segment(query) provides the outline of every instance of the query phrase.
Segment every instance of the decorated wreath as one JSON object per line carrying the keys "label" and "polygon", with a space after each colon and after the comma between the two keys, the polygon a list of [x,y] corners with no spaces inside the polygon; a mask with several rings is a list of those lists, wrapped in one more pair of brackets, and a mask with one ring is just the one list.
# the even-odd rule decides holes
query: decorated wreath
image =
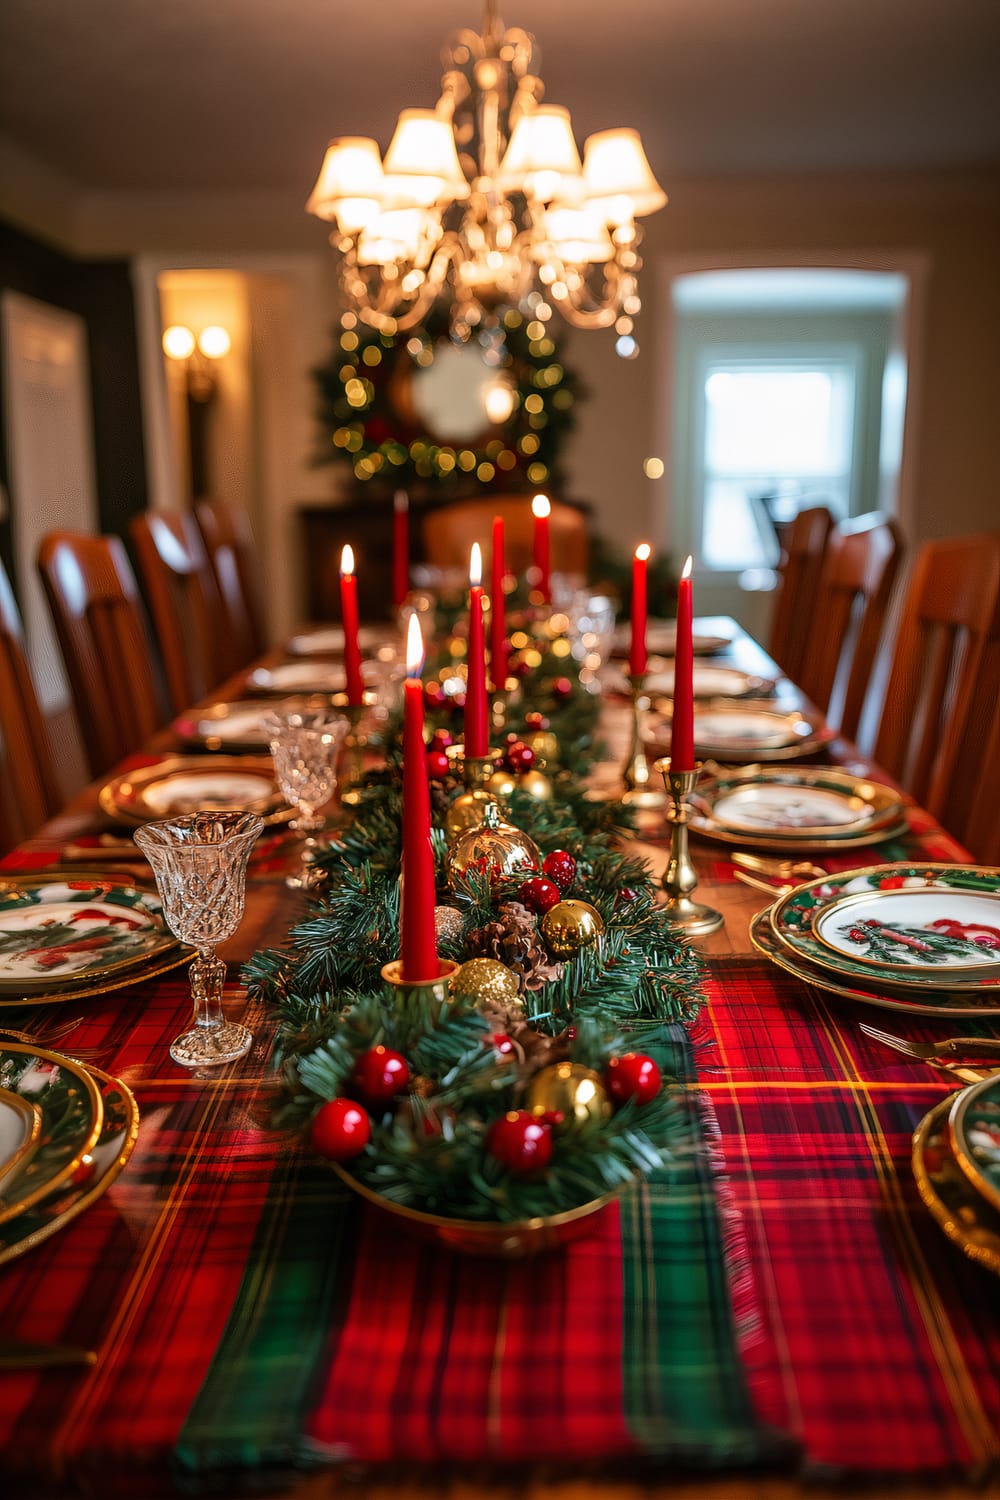
{"label": "decorated wreath", "polygon": [[356,481],[365,486],[374,480],[392,488],[431,489],[443,498],[489,491],[525,491],[542,486],[561,486],[560,453],[575,420],[575,405],[582,395],[580,383],[562,360],[548,323],[507,308],[488,326],[470,331],[468,343],[476,345],[510,391],[511,415],[492,428],[484,413],[484,432],[467,444],[442,442],[426,431],[406,393],[414,373],[431,365],[449,335],[446,313],[433,311],[421,328],[402,335],[380,333],[346,313],[334,335],[334,352],[326,364],[313,371],[318,387],[322,439],[317,461],[350,463]]}
{"label": "decorated wreath", "polygon": [[522,719],[498,759],[495,784],[484,797],[464,787],[452,756],[448,730],[437,730],[428,747],[434,818],[437,946],[447,975],[436,988],[421,991],[387,983],[382,972],[398,958],[402,795],[398,744],[389,745],[386,767],[366,776],[348,826],[318,859],[327,887],[282,947],[258,953],[244,972],[248,988],[277,1012],[280,1089],[274,1118],[383,1204],[462,1222],[508,1224],[590,1205],[667,1160],[684,1137],[683,1115],[655,1056],[672,1023],[694,1016],[701,1003],[699,963],[665,919],[647,866],[621,852],[621,836],[632,831],[632,814],[620,803],[591,800],[561,759],[562,729],[596,723],[595,699],[574,690],[564,703],[536,697],[527,682]]}

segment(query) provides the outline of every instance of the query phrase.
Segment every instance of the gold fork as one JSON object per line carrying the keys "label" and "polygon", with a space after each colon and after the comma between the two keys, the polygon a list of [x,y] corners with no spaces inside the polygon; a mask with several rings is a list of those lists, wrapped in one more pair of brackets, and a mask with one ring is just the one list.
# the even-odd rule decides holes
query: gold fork
{"label": "gold fork", "polygon": [[[80,1018],[71,1022],[63,1023],[40,1035],[8,1027],[0,1027],[0,1038],[7,1037],[30,1046],[36,1046],[46,1050],[56,1050],[58,1043],[68,1035],[79,1023]],[[96,1045],[84,1047],[75,1047],[70,1044],[67,1048],[68,1055],[81,1062],[94,1061],[103,1053],[109,1049],[104,1045]]]}
{"label": "gold fork", "polygon": [[948,1057],[968,1058],[973,1057],[1000,1057],[1000,1038],[952,1037],[936,1043],[916,1043],[862,1023],[859,1028],[868,1037],[909,1057],[923,1061],[932,1061]]}
{"label": "gold fork", "polygon": [[733,863],[747,870],[784,880],[799,878],[803,879],[820,878],[827,874],[826,870],[811,862],[760,856],[736,850],[731,857]]}

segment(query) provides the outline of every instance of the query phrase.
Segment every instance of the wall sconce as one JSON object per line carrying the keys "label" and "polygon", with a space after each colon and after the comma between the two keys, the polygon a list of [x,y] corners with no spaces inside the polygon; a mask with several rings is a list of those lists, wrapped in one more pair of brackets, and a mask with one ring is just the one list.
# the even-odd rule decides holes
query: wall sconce
{"label": "wall sconce", "polygon": [[191,493],[195,500],[207,497],[211,494],[208,433],[209,410],[215,396],[217,385],[214,364],[226,356],[232,347],[228,331],[218,325],[207,326],[196,336],[191,329],[183,325],[171,325],[162,334],[162,348],[168,359],[185,365]]}
{"label": "wall sconce", "polygon": [[218,325],[209,325],[196,336],[192,330],[184,325],[171,325],[162,334],[162,347],[167,358],[185,363],[188,395],[192,401],[207,404],[216,393],[216,379],[213,363],[227,356],[231,347],[231,339],[226,329]]}

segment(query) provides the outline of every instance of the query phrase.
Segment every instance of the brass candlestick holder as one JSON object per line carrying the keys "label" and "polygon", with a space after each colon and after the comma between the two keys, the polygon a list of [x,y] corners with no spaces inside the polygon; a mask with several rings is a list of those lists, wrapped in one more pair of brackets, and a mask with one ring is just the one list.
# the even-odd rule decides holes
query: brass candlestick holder
{"label": "brass candlestick holder", "polygon": [[666,817],[671,826],[671,850],[661,884],[668,897],[666,911],[670,920],[682,928],[691,937],[708,935],[724,925],[724,916],[715,909],[695,903],[691,897],[698,884],[698,878],[689,854],[688,839],[689,798],[695,787],[701,768],[700,763],[688,771],[672,770],[669,756],[654,762],[654,769],[662,775],[669,799]]}
{"label": "brass candlestick holder", "polygon": [[622,800],[629,805],[640,808],[662,808],[666,803],[665,793],[650,783],[650,768],[643,748],[642,727],[642,716],[648,706],[644,688],[646,674],[630,674],[629,681],[631,690],[632,712],[631,739],[627,760],[622,773],[625,790]]}
{"label": "brass candlestick holder", "polygon": [[349,723],[349,730],[343,741],[342,756],[343,771],[340,776],[340,800],[342,805],[355,806],[360,802],[365,752],[369,743],[369,736],[365,727],[369,715],[377,702],[376,694],[365,689],[362,704],[349,704],[346,693],[338,693],[332,696],[333,706],[346,717]]}
{"label": "brass candlestick holder", "polygon": [[408,980],[403,977],[403,963],[401,957],[384,965],[381,970],[382,979],[391,990],[396,1001],[403,1006],[418,996],[431,999],[442,1007],[449,999],[451,981],[461,966],[452,960],[439,959],[439,974],[432,979],[418,980]]}

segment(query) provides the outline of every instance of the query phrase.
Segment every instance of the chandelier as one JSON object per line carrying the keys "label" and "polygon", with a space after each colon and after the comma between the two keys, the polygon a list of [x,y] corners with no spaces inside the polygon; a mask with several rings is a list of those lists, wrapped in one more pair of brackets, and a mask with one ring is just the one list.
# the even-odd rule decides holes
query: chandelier
{"label": "chandelier", "polygon": [[335,225],[329,239],[339,254],[341,285],[347,308],[383,334],[415,328],[439,299],[449,299],[452,336],[466,339],[477,325],[494,321],[498,307],[516,307],[545,323],[555,306],[570,324],[583,328],[616,327],[620,355],[634,354],[633,321],[641,306],[637,288],[639,229],[635,220],[660,208],[668,201],[650,169],[637,131],[623,128],[602,131],[588,138],[581,161],[567,108],[544,103],[536,40],[524,30],[504,27],[491,0],[486,0],[482,34],[463,29],[444,47],[441,95],[435,109],[403,109],[383,162],[374,139],[343,136],[331,141],[306,210]]}

